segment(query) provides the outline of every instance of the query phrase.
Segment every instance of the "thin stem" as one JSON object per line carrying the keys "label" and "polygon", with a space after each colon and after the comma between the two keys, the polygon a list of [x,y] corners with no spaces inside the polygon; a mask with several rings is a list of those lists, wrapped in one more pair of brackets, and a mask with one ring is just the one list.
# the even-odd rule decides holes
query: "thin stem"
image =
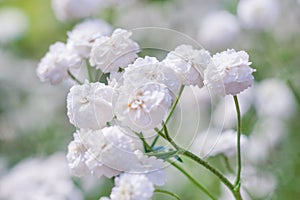
{"label": "thin stem", "polygon": [[231,191],[237,200],[242,200],[239,189],[239,185],[234,185],[218,170],[212,166],[207,162],[191,152],[186,150],[182,148],[174,142],[174,140],[170,137],[168,133],[167,128],[163,122],[163,127],[165,134],[163,138],[169,142],[174,146],[178,153],[179,154],[183,155],[195,161],[207,169],[219,178]]}
{"label": "thin stem", "polygon": [[[165,121],[165,123],[166,125],[169,121],[174,112],[177,105],[179,101],[179,100],[181,97],[184,89],[184,85],[180,85],[182,86],[180,88],[177,96],[171,107],[170,111]],[[156,135],[156,136],[153,141],[151,145],[149,145],[153,148],[155,145],[157,141],[160,136],[161,135]]]}
{"label": "thin stem", "polygon": [[67,72],[70,77],[76,82],[81,85],[84,84],[79,80],[71,73],[69,69],[68,70]]}
{"label": "thin stem", "polygon": [[171,196],[178,200],[181,200],[179,196],[169,191],[160,189],[155,189],[154,193],[155,192],[159,193],[163,193]]}
{"label": "thin stem", "polygon": [[173,140],[170,136],[167,128],[165,123],[162,123],[163,128],[166,140],[167,140],[172,144],[175,149],[179,150],[180,148]]}
{"label": "thin stem", "polygon": [[238,167],[237,174],[235,182],[235,188],[237,191],[240,187],[241,170],[242,166],[241,157],[241,141],[240,143],[241,137],[241,114],[238,99],[236,95],[234,96],[233,96],[235,104],[237,115],[238,124],[237,131],[237,163]]}
{"label": "thin stem", "polygon": [[221,173],[221,172],[216,169],[212,166],[206,161],[202,159],[196,155],[188,151],[183,151],[185,150],[181,151],[183,155],[195,161],[199,164],[201,165],[210,171],[218,177],[231,191],[232,189],[233,191],[234,187],[230,181],[224,176]]}
{"label": "thin stem", "polygon": [[177,151],[169,151],[165,152],[150,152],[145,154],[149,156],[164,157],[168,157],[173,156],[177,154]]}
{"label": "thin stem", "polygon": [[169,161],[172,165],[185,175],[190,181],[202,191],[213,200],[216,200],[216,198],[203,186],[195,179],[183,168],[175,163],[176,162]]}
{"label": "thin stem", "polygon": [[169,121],[171,117],[174,112],[177,105],[182,94],[184,89],[184,85],[180,85],[182,86],[180,88],[177,96],[171,107],[170,111],[165,121],[165,123],[166,125]]}
{"label": "thin stem", "polygon": [[95,76],[96,78],[96,82],[99,82],[101,78],[101,77],[103,74],[103,73],[99,68],[96,72],[96,76]]}
{"label": "thin stem", "polygon": [[89,82],[93,82],[92,72],[91,71],[91,67],[89,63],[87,62],[89,61],[86,61],[87,71],[88,72]]}
{"label": "thin stem", "polygon": [[143,144],[144,150],[146,153],[151,151],[152,149],[146,141],[142,133],[134,132],[139,138],[142,142]]}

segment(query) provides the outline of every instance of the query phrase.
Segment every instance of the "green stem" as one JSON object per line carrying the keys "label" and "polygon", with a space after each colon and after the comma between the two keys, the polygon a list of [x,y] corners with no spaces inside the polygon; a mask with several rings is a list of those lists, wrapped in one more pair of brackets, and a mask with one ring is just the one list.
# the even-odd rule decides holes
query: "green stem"
{"label": "green stem", "polygon": [[167,128],[163,122],[163,126],[165,134],[165,135],[164,139],[171,143],[177,151],[179,155],[180,154],[183,155],[195,161],[207,169],[219,178],[221,182],[227,186],[231,191],[237,200],[242,200],[242,199],[239,188],[240,185],[234,185],[218,170],[212,166],[207,162],[191,152],[186,150],[182,148],[174,142],[174,140],[170,137],[168,133]]}
{"label": "green stem", "polygon": [[[165,123],[166,125],[169,121],[174,112],[176,107],[178,103],[180,98],[182,95],[184,89],[184,85],[180,85],[182,86],[180,88],[177,96],[171,107],[170,111],[165,121]],[[153,141],[151,145],[149,145],[153,148],[155,145],[157,141],[160,136],[161,135],[156,135],[156,136]]]}
{"label": "green stem", "polygon": [[242,166],[241,157],[241,141],[240,143],[241,137],[241,114],[238,99],[236,95],[234,96],[233,96],[235,104],[237,115],[238,124],[237,131],[237,163],[238,167],[237,174],[235,182],[235,188],[237,191],[240,187],[241,170]]}
{"label": "green stem", "polygon": [[224,176],[221,173],[221,172],[216,169],[207,162],[191,152],[182,150],[182,155],[183,155],[195,161],[199,164],[201,165],[210,171],[220,179],[229,189],[233,191],[234,187],[230,181]]}
{"label": "green stem", "polygon": [[70,71],[69,69],[67,72],[70,77],[76,82],[81,85],[84,84],[74,76]]}
{"label": "green stem", "polygon": [[159,193],[163,193],[171,196],[178,200],[180,200],[180,197],[177,195],[169,191],[160,189],[155,189],[154,193],[155,192]]}
{"label": "green stem", "polygon": [[183,168],[175,163],[176,162],[169,161],[172,165],[185,175],[190,181],[202,191],[213,200],[216,200],[216,198],[211,194],[210,193],[207,189],[203,186],[195,179]]}
{"label": "green stem", "polygon": [[86,62],[87,70],[90,84],[92,82],[93,82],[92,72],[91,71],[91,67],[89,63],[88,62],[87,60]]}
{"label": "green stem", "polygon": [[171,107],[170,111],[165,121],[166,125],[168,123],[171,117],[174,112],[177,105],[182,94],[184,89],[184,85],[180,85],[182,86],[180,88],[177,96]]}
{"label": "green stem", "polygon": [[144,137],[142,133],[133,132],[139,137],[139,138],[142,142],[143,143],[144,151],[147,153],[151,151],[152,151],[152,149],[147,142]]}

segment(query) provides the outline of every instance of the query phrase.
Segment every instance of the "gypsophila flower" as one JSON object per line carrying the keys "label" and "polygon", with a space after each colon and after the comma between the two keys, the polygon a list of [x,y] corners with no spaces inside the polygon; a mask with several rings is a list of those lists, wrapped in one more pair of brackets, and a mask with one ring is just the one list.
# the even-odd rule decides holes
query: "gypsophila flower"
{"label": "gypsophila flower", "polygon": [[81,177],[82,176],[86,176],[90,174],[90,172],[85,162],[86,162],[85,153],[86,155],[87,149],[80,136],[79,131],[73,134],[74,140],[69,143],[68,148],[68,152],[66,156],[71,174],[77,176]]}
{"label": "gypsophila flower", "polygon": [[145,58],[139,58],[132,64],[127,67],[123,76],[124,80],[124,85],[132,85],[136,86],[139,85],[143,85],[149,82],[156,82],[161,83],[167,86],[173,94],[177,95],[177,93],[181,84],[181,81],[179,77],[173,69],[169,67],[164,63],[160,62],[154,57],[150,57],[146,56]]}
{"label": "gypsophila flower", "polygon": [[37,70],[37,75],[40,79],[42,81],[48,81],[52,84],[58,84],[69,77],[68,74],[68,70],[77,69],[79,68],[82,62],[82,59],[68,46],[61,42],[56,42],[56,43],[50,46],[49,50],[39,63]]}
{"label": "gypsophila flower", "polygon": [[115,93],[113,88],[102,83],[96,82],[98,83],[90,83],[86,82],[85,84],[81,85],[76,85],[71,88],[67,98],[67,108],[68,112],[67,112],[70,122],[79,128],[99,129],[105,126],[107,122],[111,121],[113,118],[113,112],[112,103]]}
{"label": "gypsophila flower", "polygon": [[[129,136],[125,135],[126,132],[118,126],[110,126],[102,129],[90,132],[84,131],[81,132],[81,138],[88,149],[88,154],[86,154],[87,164],[93,174],[97,175],[98,177],[102,174],[108,177],[111,177],[111,174],[106,174],[108,168],[115,171],[115,175],[119,174],[120,172],[132,170],[137,162],[137,158],[134,153],[135,147],[133,141]],[[102,168],[98,168],[95,164],[96,162],[98,166],[105,166],[106,169]]]}
{"label": "gypsophila flower", "polygon": [[100,69],[104,72],[118,71],[120,67],[121,68],[127,67],[127,65],[131,63],[137,58],[137,54],[139,50],[139,45],[129,37],[133,34],[126,30],[120,29],[116,29],[110,37],[102,37],[96,40],[92,48],[90,56],[90,64],[98,69]]}
{"label": "gypsophila flower", "polygon": [[198,35],[197,37],[201,44],[202,44],[207,48],[212,48],[216,49],[227,48],[237,37],[240,31],[240,28],[239,23],[235,16],[230,13],[226,11],[217,11],[219,12],[212,13],[208,15],[203,18],[198,31]]}
{"label": "gypsophila flower", "polygon": [[72,31],[68,32],[68,44],[73,47],[76,52],[82,57],[84,58],[88,58],[89,57],[92,46],[96,39],[97,39],[103,36],[107,36],[111,34],[112,33],[112,29],[111,25],[110,25],[104,21],[99,19],[87,19],[74,27]]}
{"label": "gypsophila flower", "polygon": [[35,200],[64,200],[68,199],[77,200],[83,200],[84,198],[81,192],[74,184],[69,173],[64,155],[60,153],[55,153],[57,154],[52,155],[45,159],[39,158],[29,158],[20,162],[4,175],[0,179],[0,189],[1,187],[0,198],[2,200],[18,200],[22,199]]}
{"label": "gypsophila flower", "polygon": [[127,174],[125,173],[115,179],[115,186],[112,190],[111,194],[110,195],[111,200],[148,200],[153,196],[154,190],[153,184],[151,182],[145,175],[139,174]]}
{"label": "gypsophila flower", "polygon": [[276,21],[277,15],[278,17],[278,5],[276,0],[244,0],[239,2],[237,11],[238,15],[239,18],[242,23],[243,27],[250,29],[267,29],[273,25]]}
{"label": "gypsophila flower", "polygon": [[163,61],[166,65],[172,67],[180,76],[183,84],[186,85],[197,85],[198,87],[202,87],[203,85],[203,76],[204,70],[211,60],[210,53],[207,51],[202,49],[200,50],[193,49],[193,47],[189,45],[180,45],[173,51],[171,51]]}
{"label": "gypsophila flower", "polygon": [[103,0],[52,0],[52,7],[54,11],[54,13],[57,19],[64,22],[67,21],[74,20],[95,15],[99,10],[105,6],[106,6],[107,2]]}
{"label": "gypsophila flower", "polygon": [[165,85],[154,82],[149,82],[144,85],[137,88],[130,86],[125,85],[119,88],[119,96],[116,102],[114,110],[118,120],[123,124],[121,125],[127,126],[136,131],[147,130],[152,129],[160,125],[168,113],[169,110],[172,103],[172,98],[170,93],[168,89]]}
{"label": "gypsophila flower", "polygon": [[137,156],[138,160],[138,165],[130,172],[137,173],[141,173],[143,174],[155,185],[161,186],[165,184],[166,180],[166,174],[163,168],[164,161],[160,159],[158,159],[154,156],[149,157],[144,154],[139,150],[137,150],[133,153]]}
{"label": "gypsophila flower", "polygon": [[20,9],[12,7],[6,7],[2,6],[0,10],[0,27],[2,27],[0,33],[0,43],[7,43],[19,38],[23,36],[23,35],[26,31],[28,27],[28,16]]}
{"label": "gypsophila flower", "polygon": [[236,52],[234,49],[229,49],[220,53],[215,54],[212,58],[212,63],[208,66],[204,72],[204,78],[205,78],[204,82],[212,92],[222,95],[236,95],[251,86],[252,86],[254,78],[252,74],[255,70],[250,67],[251,62],[249,62],[249,55],[244,51],[240,51]]}

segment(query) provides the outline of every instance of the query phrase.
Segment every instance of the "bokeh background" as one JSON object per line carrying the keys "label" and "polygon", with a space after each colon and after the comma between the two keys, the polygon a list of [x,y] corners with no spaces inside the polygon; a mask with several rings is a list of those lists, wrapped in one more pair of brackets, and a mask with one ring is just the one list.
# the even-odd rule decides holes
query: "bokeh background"
{"label": "bokeh background", "polygon": [[[295,0],[266,0],[266,5],[254,7],[250,4],[245,6],[239,5],[242,1],[234,0],[135,0],[99,11],[96,16],[111,23],[115,27],[121,27],[129,30],[142,27],[162,27],[178,31],[192,38],[213,54],[231,48],[248,51],[252,63],[252,67],[256,69],[254,86],[248,91],[241,95],[241,100],[243,115],[243,132],[248,142],[242,147],[245,160],[245,182],[253,199],[295,200],[300,198],[300,122],[300,3]],[[69,87],[65,85],[53,86],[39,81],[35,72],[38,62],[48,50],[49,45],[57,41],[66,41],[67,33],[79,20],[64,22],[58,20],[51,6],[51,0],[0,0],[0,199],[6,199],[4,194],[27,194],[29,199],[98,199],[103,195],[109,195],[113,182],[107,179],[87,178],[77,178],[69,176],[65,157],[68,143],[72,140],[72,134],[75,128],[70,125],[66,113],[66,97]],[[177,140],[191,145],[191,149],[196,153],[205,154],[205,142],[209,143],[208,139],[203,139],[202,135],[207,132],[208,125],[222,129],[235,129],[235,116],[232,99],[228,98],[212,101],[206,90],[186,89],[180,104],[180,112],[175,113],[182,122],[179,128],[175,117],[173,122]],[[209,199],[177,171],[168,167],[168,181],[164,188],[175,192],[183,199]],[[196,178],[222,199],[230,199],[225,193],[216,178],[204,169],[185,159],[185,166]],[[138,41],[147,44],[155,43],[167,47],[174,45],[172,37],[166,41],[160,31],[146,32],[139,35]],[[235,156],[222,154],[209,156],[208,161],[230,176],[230,170],[226,166],[225,157],[231,167],[235,166]],[[171,199],[171,197],[155,194],[154,199]],[[152,53],[164,58],[165,52],[147,52],[141,54]],[[191,116],[189,111],[196,106],[200,109]],[[49,191],[48,198],[41,197]],[[224,140],[225,144],[231,142]]]}

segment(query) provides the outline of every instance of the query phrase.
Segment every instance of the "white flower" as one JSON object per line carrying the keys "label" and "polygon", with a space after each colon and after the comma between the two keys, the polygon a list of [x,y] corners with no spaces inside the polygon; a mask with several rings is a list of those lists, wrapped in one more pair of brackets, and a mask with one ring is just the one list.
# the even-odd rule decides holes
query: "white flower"
{"label": "white flower", "polygon": [[154,57],[150,57],[146,56],[145,58],[139,58],[135,60],[135,62],[127,67],[123,76],[124,80],[124,85],[132,85],[136,86],[139,85],[143,85],[149,82],[157,82],[166,85],[176,96],[178,91],[181,84],[181,80],[180,79],[174,70],[169,67],[164,63],[160,62]]}
{"label": "white flower", "polygon": [[143,174],[155,185],[161,186],[165,184],[166,180],[166,174],[163,168],[164,161],[153,156],[149,157],[144,154],[139,150],[137,150],[133,153],[137,156],[138,160],[138,164],[131,172],[135,173],[139,173]]}
{"label": "white flower", "polygon": [[106,5],[106,1],[102,0],[52,0],[52,7],[54,11],[54,13],[57,19],[61,21],[67,21],[74,20],[91,16],[96,14],[102,8]]}
{"label": "white flower", "polygon": [[74,138],[74,140],[70,142],[70,143],[68,146],[68,152],[66,157],[68,162],[68,165],[72,175],[79,176],[79,177],[88,175],[90,172],[85,162],[86,160],[85,155],[87,151],[87,149],[85,146],[85,145],[80,137],[79,132],[73,134]]}
{"label": "white flower", "polygon": [[255,70],[250,67],[251,62],[249,62],[249,55],[244,51],[240,51],[236,52],[236,51],[232,49],[230,50],[224,51],[220,53],[215,54],[212,59],[212,63],[207,67],[204,73],[204,78],[205,78],[204,82],[213,93],[224,95],[236,95],[251,86],[252,86],[254,78],[252,74]]}
{"label": "white flower", "polygon": [[[196,137],[192,146],[192,150],[196,153],[206,157],[209,156],[215,156],[220,154],[224,154],[229,157],[234,155],[236,154],[237,140],[237,132],[233,130],[227,130],[223,132],[220,131],[222,130],[213,129],[206,132],[201,133]],[[241,145],[243,146],[245,145],[247,141],[247,137],[243,135],[241,135]]]}
{"label": "white flower", "polygon": [[144,85],[137,88],[124,86],[120,87],[119,92],[120,93],[115,106],[115,113],[119,121],[121,121],[122,125],[127,126],[137,131],[146,130],[152,129],[160,125],[168,113],[170,107],[172,103],[172,98],[170,93],[168,89],[165,85],[154,82],[149,82]]}
{"label": "white flower", "polygon": [[46,159],[38,158],[32,158],[22,161],[15,166],[6,174],[1,177],[0,182],[0,186],[1,190],[0,195],[0,199],[13,200],[27,199],[34,200],[64,200],[68,199],[77,200],[84,200],[83,196],[79,189],[75,186],[69,174],[65,158],[63,154],[59,153],[53,155]]}
{"label": "white flower", "polygon": [[129,37],[133,34],[126,30],[120,29],[116,29],[110,37],[102,37],[97,39],[93,45],[90,56],[90,62],[92,66],[96,66],[97,69],[101,69],[104,72],[118,71],[119,68],[125,68],[129,64],[133,62],[137,57],[137,53],[139,50],[139,45]]}
{"label": "white flower", "polygon": [[276,21],[278,14],[278,5],[276,0],[244,0],[239,2],[237,11],[239,19],[241,20],[242,24],[245,28],[254,29],[266,29],[273,25]]}
{"label": "white flower", "polygon": [[134,153],[135,148],[134,144],[132,140],[129,136],[125,135],[126,132],[118,126],[112,126],[110,127],[106,127],[102,129],[90,132],[82,131],[80,135],[84,143],[88,149],[88,153],[86,155],[87,162],[86,163],[92,172],[99,177],[102,175],[110,177],[117,175],[121,172],[125,171],[129,171],[135,166],[137,162],[137,158]]}
{"label": "white flower", "polygon": [[0,43],[6,43],[19,38],[25,33],[28,27],[28,18],[25,13],[21,10],[17,8],[9,7],[2,7],[0,10],[0,27],[2,27],[0,33]]}
{"label": "white flower", "polygon": [[200,87],[204,86],[203,85],[203,74],[204,70],[210,61],[211,60],[210,53],[207,51],[202,49],[200,50],[193,49],[193,47],[189,45],[179,45],[175,50],[170,52],[164,60],[163,62],[168,66],[172,67],[180,76],[182,80],[182,83],[186,85],[196,85]]}
{"label": "white flower", "polygon": [[198,34],[198,39],[200,42],[202,44],[207,48],[219,49],[228,47],[237,37],[240,31],[240,29],[238,21],[235,16],[225,11],[218,11],[220,12],[213,13],[203,18],[203,20],[199,27]]}
{"label": "white flower", "polygon": [[49,51],[42,59],[39,64],[37,70],[37,76],[39,77],[41,81],[48,81],[52,84],[57,84],[61,82],[65,79],[69,77],[67,71],[72,68],[74,69],[79,68],[83,60],[79,57],[77,55],[72,49],[68,46],[61,42],[56,42],[56,43],[50,46]]}
{"label": "white flower", "polygon": [[110,196],[111,200],[147,200],[151,199],[152,196],[154,192],[154,187],[150,180],[144,175],[140,174],[127,174],[125,173],[115,179],[115,187],[113,188]]}
{"label": "white flower", "polygon": [[296,109],[294,97],[292,92],[288,86],[282,81],[275,79],[266,79],[257,85],[256,90],[257,88],[257,95],[255,95],[256,102],[255,103],[256,109],[259,115],[262,116],[271,117],[281,119],[285,119],[289,117],[293,114]]}
{"label": "white flower", "polygon": [[70,32],[68,32],[68,44],[73,47],[76,52],[81,56],[84,58],[88,58],[89,57],[92,46],[96,39],[101,38],[99,37],[110,35],[112,31],[112,27],[104,21],[99,19],[88,19],[75,26],[73,30]]}
{"label": "white flower", "polygon": [[112,102],[114,95],[114,90],[113,88],[102,83],[96,82],[98,83],[86,83],[82,85],[76,85],[71,88],[67,98],[67,106],[68,112],[67,112],[70,122],[79,128],[99,129],[105,126],[107,122],[111,121],[113,118],[113,113]]}

